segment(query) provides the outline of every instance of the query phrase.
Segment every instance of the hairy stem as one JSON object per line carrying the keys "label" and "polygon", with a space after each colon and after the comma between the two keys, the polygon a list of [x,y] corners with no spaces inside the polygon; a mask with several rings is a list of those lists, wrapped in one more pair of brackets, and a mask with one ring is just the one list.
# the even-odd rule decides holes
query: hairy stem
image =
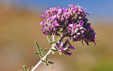
{"label": "hairy stem", "polygon": [[[37,63],[31,71],[35,71],[37,69],[35,68],[39,68],[38,67],[42,62],[42,60],[45,60],[48,55],[51,54],[52,50],[50,49],[44,57]],[[55,40],[54,35],[52,35],[52,38],[54,42]],[[54,43],[51,48],[54,49]]]}

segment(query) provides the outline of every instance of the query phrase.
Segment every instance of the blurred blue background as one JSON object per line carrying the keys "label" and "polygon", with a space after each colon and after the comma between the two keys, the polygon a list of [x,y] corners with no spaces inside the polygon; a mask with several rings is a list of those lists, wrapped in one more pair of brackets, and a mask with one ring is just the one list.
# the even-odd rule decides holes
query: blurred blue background
{"label": "blurred blue background", "polygon": [[105,19],[103,21],[107,23],[109,23],[113,22],[113,0],[48,0],[50,1],[46,0],[0,0],[1,5],[2,4],[6,4],[11,6],[15,6],[13,7],[18,8],[26,10],[37,13],[37,12],[41,13],[42,12],[46,9],[52,7],[56,7],[60,6],[61,8],[65,7],[63,8],[69,8],[69,6],[67,5],[72,4],[79,5],[85,9],[90,15],[88,17],[92,20],[90,21],[94,21],[94,19],[97,19],[98,22],[102,23],[102,22],[101,18]]}
{"label": "blurred blue background", "polygon": [[45,10],[50,8],[51,7],[56,7],[60,6],[62,8],[69,8],[69,6],[67,5],[72,4],[79,5],[89,13],[89,17],[88,15],[87,17],[92,24],[91,26],[95,29],[95,31],[97,34],[97,43],[96,47],[92,42],[89,46],[85,45],[82,45],[82,44],[78,42],[76,43],[71,43],[75,46],[76,50],[75,51],[71,51],[73,52],[73,56],[64,56],[66,55],[59,56],[57,52],[54,56],[52,55],[50,55],[50,60],[54,61],[56,63],[52,66],[54,66],[54,69],[52,69],[42,64],[38,69],[37,71],[45,71],[43,70],[50,71],[113,71],[113,45],[112,47],[113,41],[113,15],[113,0],[0,0],[0,71],[12,71],[23,70],[22,65],[26,65],[29,69],[32,65],[33,67],[39,60],[39,56],[32,53],[37,50],[36,49],[35,46],[34,41],[37,41],[39,45],[43,49],[46,47],[51,47],[48,45],[48,41],[46,39],[45,35],[43,35],[41,31],[40,32],[41,27],[39,24],[42,20],[43,19],[38,17],[45,11]]}
{"label": "blurred blue background", "polygon": [[29,10],[34,11],[38,11],[38,8],[42,8],[40,9],[45,10],[47,8],[54,7],[58,7],[59,6],[63,8],[64,6],[64,8],[68,8],[69,7],[68,4],[72,4],[79,5],[85,9],[85,11],[86,9],[88,13],[92,15],[92,17],[99,16],[103,17],[104,16],[109,16],[113,17],[113,0],[0,0],[1,5],[2,4],[6,4],[20,8]]}

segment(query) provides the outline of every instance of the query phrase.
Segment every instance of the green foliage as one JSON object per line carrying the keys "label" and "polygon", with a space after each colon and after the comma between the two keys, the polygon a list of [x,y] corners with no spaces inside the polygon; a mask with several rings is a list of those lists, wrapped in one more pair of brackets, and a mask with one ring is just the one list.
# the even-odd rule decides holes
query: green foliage
{"label": "green foliage", "polygon": [[[49,64],[51,64],[55,63],[49,60],[48,59],[48,55],[47,55],[45,60],[42,60],[44,56],[45,56],[47,52],[47,48],[46,47],[44,51],[42,51],[42,50],[39,46],[36,40],[35,43],[37,50],[38,51],[34,52],[34,54],[38,54],[42,62],[46,65],[52,68],[54,68]],[[59,38],[52,42],[51,41],[49,37],[49,35],[47,35],[47,40],[49,41],[49,45],[50,43],[51,45],[55,43],[61,39]],[[52,51],[52,53],[56,53],[54,52],[59,50],[55,47],[55,49],[51,49]],[[25,71],[30,71],[30,69],[27,69],[27,67],[25,65],[23,66]],[[31,70],[33,68],[32,66]],[[20,69],[20,71],[21,71],[21,70]]]}
{"label": "green foliage", "polygon": [[49,36],[50,35],[47,35],[47,39],[49,42],[50,44],[51,42]]}
{"label": "green foliage", "polygon": [[51,44],[55,43],[61,39],[62,38],[59,38],[54,41],[49,43],[50,44]]}
{"label": "green foliage", "polygon": [[[45,60],[42,60],[42,59],[45,55],[47,52],[47,48],[45,48],[44,53],[42,50],[39,46],[37,42],[35,40],[35,42],[38,52],[34,52],[34,53],[39,55],[42,62],[46,65],[52,68],[54,68],[49,64],[53,64],[54,63],[49,60],[48,59],[48,55],[47,55]],[[48,36],[47,37],[48,41],[51,42]]]}
{"label": "green foliage", "polygon": [[23,66],[24,70],[26,71],[30,71],[30,69],[26,69],[28,68],[24,65]]}
{"label": "green foliage", "polygon": [[53,49],[51,48],[52,51],[58,51],[58,49]]}
{"label": "green foliage", "polygon": [[42,58],[42,49],[38,47],[40,46],[38,45],[37,41],[35,41],[35,44],[37,48],[38,52],[36,53],[38,53],[40,58]]}
{"label": "green foliage", "polygon": [[47,49],[46,47],[43,53],[44,56],[47,52]]}
{"label": "green foliage", "polygon": [[49,44],[51,44],[55,43],[61,39],[61,38],[56,39],[56,40],[51,42],[50,37],[49,39],[49,35],[47,35],[47,39],[49,42]]}
{"label": "green foliage", "polygon": [[62,27],[59,31],[59,32],[63,32],[63,31]]}
{"label": "green foliage", "polygon": [[[24,71],[30,71],[30,69],[29,69],[24,65],[23,64]],[[23,70],[19,70],[17,71],[21,71]]]}

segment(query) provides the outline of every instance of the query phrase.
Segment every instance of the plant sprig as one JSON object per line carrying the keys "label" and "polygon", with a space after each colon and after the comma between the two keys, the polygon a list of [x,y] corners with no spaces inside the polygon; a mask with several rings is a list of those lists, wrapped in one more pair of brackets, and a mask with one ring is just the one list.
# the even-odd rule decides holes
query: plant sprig
{"label": "plant sprig", "polygon": [[[38,52],[34,52],[34,53],[39,55],[42,62],[46,65],[52,68],[54,68],[49,64],[53,64],[53,62],[49,60],[48,59],[48,55],[47,55],[45,60],[42,60],[42,59],[45,55],[47,52],[47,48],[45,48],[44,53],[42,50],[39,46],[36,40],[35,42]],[[48,36],[48,41],[51,42],[49,38]]]}

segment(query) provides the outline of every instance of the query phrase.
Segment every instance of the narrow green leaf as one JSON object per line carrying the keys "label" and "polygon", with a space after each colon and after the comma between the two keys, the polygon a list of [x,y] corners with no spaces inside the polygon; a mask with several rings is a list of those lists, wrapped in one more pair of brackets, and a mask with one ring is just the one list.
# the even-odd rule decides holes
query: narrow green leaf
{"label": "narrow green leaf", "polygon": [[46,62],[47,61],[41,60],[42,62]]}
{"label": "narrow green leaf", "polygon": [[37,41],[35,41],[35,44],[37,48],[40,58],[43,57],[41,55],[41,51],[38,45]]}
{"label": "narrow green leaf", "polygon": [[59,32],[63,32],[63,31],[62,27],[59,31]]}
{"label": "narrow green leaf", "polygon": [[45,62],[43,63],[48,66],[49,64]]}
{"label": "narrow green leaf", "polygon": [[50,49],[53,51],[59,51],[56,49]]}
{"label": "narrow green leaf", "polygon": [[53,67],[44,61],[42,60],[43,63],[48,66],[52,68],[53,68]]}
{"label": "narrow green leaf", "polygon": [[55,53],[55,51],[52,51],[53,56]]}
{"label": "narrow green leaf", "polygon": [[52,68],[54,68],[49,64],[47,65]]}
{"label": "narrow green leaf", "polygon": [[54,41],[48,44],[52,44],[55,43],[61,39],[59,38]]}
{"label": "narrow green leaf", "polygon": [[62,52],[59,51],[59,55],[62,55]]}
{"label": "narrow green leaf", "polygon": [[58,50],[56,46],[53,47]]}
{"label": "narrow green leaf", "polygon": [[49,36],[50,35],[47,35],[47,39],[49,42],[50,44],[51,42]]}
{"label": "narrow green leaf", "polygon": [[43,57],[43,53],[41,47],[40,50],[41,54],[40,52],[41,57]]}
{"label": "narrow green leaf", "polygon": [[36,46],[39,53],[40,53],[40,49],[38,45],[37,41],[35,41]]}
{"label": "narrow green leaf", "polygon": [[59,36],[61,35],[57,32],[56,31],[55,35]]}
{"label": "narrow green leaf", "polygon": [[68,44],[71,45],[71,43]]}
{"label": "narrow green leaf", "polygon": [[51,65],[45,62],[43,62],[44,64],[52,68],[53,68]]}
{"label": "narrow green leaf", "polygon": [[47,55],[45,60],[47,61],[48,55]]}
{"label": "narrow green leaf", "polygon": [[47,52],[47,48],[46,47],[43,54],[44,56]]}
{"label": "narrow green leaf", "polygon": [[38,52],[34,52],[34,54],[40,54]]}
{"label": "narrow green leaf", "polygon": [[55,63],[53,62],[49,60],[48,59],[48,63],[53,64]]}
{"label": "narrow green leaf", "polygon": [[27,71],[30,71],[30,69],[27,69]]}
{"label": "narrow green leaf", "polygon": [[46,61],[42,60],[43,63],[48,66],[48,62],[47,64]]}
{"label": "narrow green leaf", "polygon": [[27,68],[24,64],[23,66],[24,70],[27,71]]}
{"label": "narrow green leaf", "polygon": [[35,67],[33,66],[30,68],[33,69]]}

